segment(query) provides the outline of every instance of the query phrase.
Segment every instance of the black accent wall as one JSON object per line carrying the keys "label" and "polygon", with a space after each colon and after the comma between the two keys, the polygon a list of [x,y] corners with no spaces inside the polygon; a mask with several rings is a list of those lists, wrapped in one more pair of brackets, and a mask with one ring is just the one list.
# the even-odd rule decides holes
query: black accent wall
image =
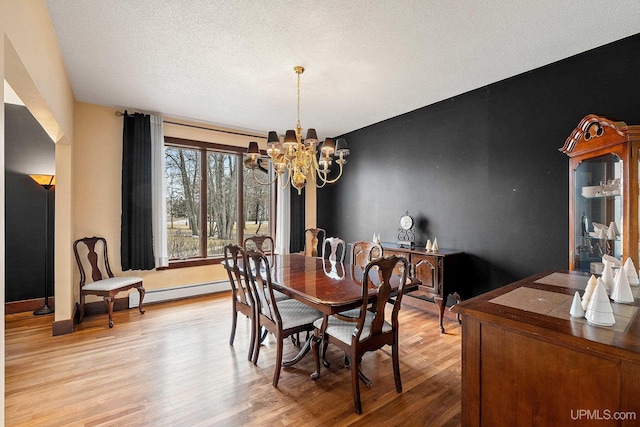
{"label": "black accent wall", "polygon": [[468,255],[467,282],[470,290],[464,296],[469,297],[548,269],[568,269],[568,156],[557,151],[585,114],[596,114],[624,121],[629,124],[640,124],[640,34],[610,44],[346,134],[351,153],[341,181],[318,190],[317,226],[327,229],[327,235],[340,236],[348,242],[371,239],[373,233],[380,233],[382,241],[393,242],[397,240],[400,216],[407,210],[416,220],[416,239],[420,244],[437,237],[439,248],[464,250]]}
{"label": "black accent wall", "polygon": [[[5,247],[6,251],[5,296],[6,302],[10,302],[44,297],[45,265],[46,246],[45,242],[46,194],[44,189],[30,178],[28,174],[54,174],[55,166],[55,145],[26,107],[12,104],[5,104]],[[49,208],[49,232],[53,231],[54,194],[53,190]],[[53,268],[50,267],[49,275],[50,281],[49,285],[50,295],[53,295]],[[51,243],[53,242],[53,233],[51,233]],[[52,256],[51,266],[55,263]]]}

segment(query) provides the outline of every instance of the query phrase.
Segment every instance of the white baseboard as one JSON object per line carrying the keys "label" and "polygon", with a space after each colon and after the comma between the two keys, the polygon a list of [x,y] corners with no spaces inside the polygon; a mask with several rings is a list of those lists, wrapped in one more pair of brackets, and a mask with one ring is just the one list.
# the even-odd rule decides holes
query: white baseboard
{"label": "white baseboard", "polygon": [[[144,304],[149,303],[173,300],[230,290],[228,281],[220,281],[218,282],[213,282],[189,285],[158,289],[147,290],[144,299]],[[139,292],[131,292],[129,295],[129,308],[138,307],[140,302]]]}

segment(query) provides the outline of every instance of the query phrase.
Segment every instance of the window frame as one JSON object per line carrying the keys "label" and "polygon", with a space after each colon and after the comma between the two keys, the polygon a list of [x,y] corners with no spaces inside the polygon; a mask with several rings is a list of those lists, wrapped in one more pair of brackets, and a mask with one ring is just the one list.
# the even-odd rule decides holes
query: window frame
{"label": "window frame", "polygon": [[[237,244],[242,246],[244,239],[244,158],[246,148],[237,146],[165,136],[164,141],[164,147],[170,147],[199,150],[202,159],[200,163],[200,232],[206,234],[207,208],[207,168],[206,153],[213,152],[228,154],[235,154],[237,163],[236,174],[237,199],[236,226],[236,232]],[[207,256],[207,239],[200,235],[200,256],[183,259],[169,259],[169,266],[158,268],[158,270],[208,265],[221,264],[224,259],[222,255]],[[274,185],[269,185],[269,234],[275,236],[276,203]]]}

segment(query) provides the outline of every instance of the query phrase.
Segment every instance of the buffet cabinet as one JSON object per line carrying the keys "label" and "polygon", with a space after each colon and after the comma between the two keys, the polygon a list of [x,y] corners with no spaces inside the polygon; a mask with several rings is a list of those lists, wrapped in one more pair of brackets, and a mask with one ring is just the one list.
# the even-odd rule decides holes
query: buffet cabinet
{"label": "buffet cabinet", "polygon": [[454,296],[459,303],[462,283],[461,275],[462,269],[462,259],[465,252],[454,250],[441,249],[437,252],[428,252],[422,247],[406,248],[396,244],[382,243],[384,256],[394,255],[406,258],[410,265],[411,270],[410,274],[421,281],[418,292],[435,302],[438,308],[440,332],[444,333],[443,318],[448,295]]}
{"label": "buffet cabinet", "polygon": [[609,255],[624,261],[629,256],[638,267],[638,197],[639,187],[638,164],[640,157],[640,126],[628,126],[626,123],[594,115],[589,115],[583,118],[567,139],[564,145],[560,150],[569,156],[569,269],[599,274],[603,271],[602,256]]}
{"label": "buffet cabinet", "polygon": [[590,324],[586,319],[572,317],[569,312],[575,291],[584,292],[590,273],[571,271],[546,271],[467,300],[453,308],[462,316],[462,398],[461,425],[470,427],[491,426],[638,426],[640,422],[640,322],[638,315],[638,287],[634,288],[635,302],[630,305],[620,303],[615,315],[617,323],[612,327],[602,327]]}

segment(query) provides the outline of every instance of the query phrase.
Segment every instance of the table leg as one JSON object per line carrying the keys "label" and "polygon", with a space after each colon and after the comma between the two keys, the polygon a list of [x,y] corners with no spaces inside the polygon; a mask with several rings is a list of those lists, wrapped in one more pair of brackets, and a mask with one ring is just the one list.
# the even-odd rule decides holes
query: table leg
{"label": "table leg", "polygon": [[315,333],[312,337],[312,345],[314,358],[316,369],[310,376],[313,381],[315,381],[319,378],[320,374],[320,351],[319,347],[321,343],[320,339],[315,337]]}
{"label": "table leg", "polygon": [[361,370],[360,366],[358,369],[358,374],[360,379],[364,382],[367,387],[371,387],[372,385],[372,381],[365,376]]}
{"label": "table leg", "polygon": [[314,336],[312,333],[307,339],[297,355],[292,359],[287,361],[283,361],[282,364],[283,367],[290,367],[294,365],[300,361],[309,351],[311,348],[311,342]]}
{"label": "table leg", "polygon": [[445,305],[443,297],[437,296],[433,298],[438,307],[439,319],[439,325],[441,333],[442,333],[446,332],[443,326],[443,321],[444,311]]}

